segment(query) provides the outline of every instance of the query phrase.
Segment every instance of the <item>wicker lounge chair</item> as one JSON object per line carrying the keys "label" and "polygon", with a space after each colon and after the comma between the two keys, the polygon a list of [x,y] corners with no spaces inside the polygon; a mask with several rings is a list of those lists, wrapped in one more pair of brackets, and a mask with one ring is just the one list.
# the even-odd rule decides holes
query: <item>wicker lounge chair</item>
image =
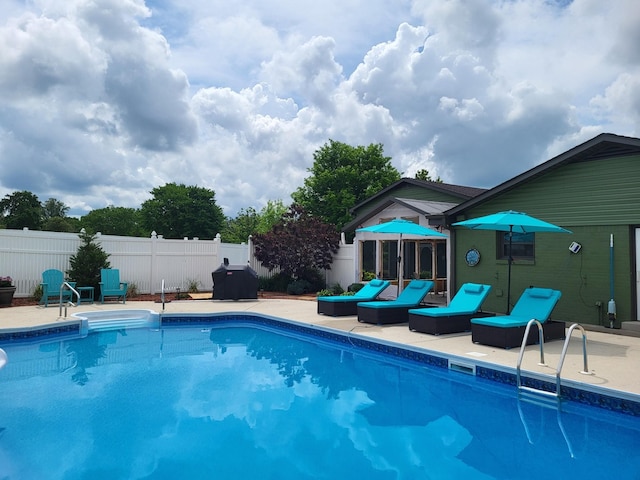
{"label": "wicker lounge chair", "polygon": [[489,316],[496,314],[480,312],[481,306],[491,289],[491,285],[465,283],[452,299],[449,305],[436,308],[428,308],[412,309],[408,311],[409,325],[409,330],[435,335],[471,331],[471,317]]}
{"label": "wicker lounge chair", "polygon": [[381,324],[403,323],[408,321],[408,310],[419,306],[423,299],[434,286],[434,281],[416,280],[412,280],[402,291],[396,299],[391,301],[382,301],[360,302],[357,307],[358,321],[366,323]]}
{"label": "wicker lounge chair", "polygon": [[[534,287],[530,287],[525,290],[509,315],[471,319],[472,341],[481,344],[505,348],[521,347],[526,326],[531,319],[535,319],[542,323],[545,341],[565,338],[565,322],[550,321],[549,318],[561,296],[561,292],[556,290]],[[527,340],[526,345],[538,343],[539,338],[538,328],[531,328]]]}
{"label": "wicker lounge chair", "polygon": [[317,313],[333,316],[342,316],[357,315],[357,306],[358,302],[373,301],[391,284],[386,280],[374,279],[367,283],[366,285],[353,295],[347,296],[343,295],[335,296],[322,296],[317,298]]}

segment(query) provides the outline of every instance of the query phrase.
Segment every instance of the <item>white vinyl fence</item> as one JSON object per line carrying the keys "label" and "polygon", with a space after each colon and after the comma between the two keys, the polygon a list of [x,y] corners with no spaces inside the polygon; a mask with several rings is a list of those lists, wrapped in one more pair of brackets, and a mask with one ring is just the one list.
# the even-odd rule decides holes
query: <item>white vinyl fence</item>
{"label": "white vinyl fence", "polygon": [[354,244],[346,244],[342,240],[338,252],[333,256],[333,260],[330,271],[327,269],[325,277],[327,286],[329,287],[337,283],[341,285],[343,289],[347,289],[349,285],[357,281],[356,278],[356,268],[354,260]]}
{"label": "white vinyl fence", "polygon": [[[211,291],[213,284],[211,274],[227,258],[232,265],[249,265],[256,270],[259,276],[268,276],[272,274],[254,259],[252,245],[222,243],[219,235],[213,240],[188,239],[170,240],[154,235],[150,238],[98,235],[95,240],[108,255],[111,268],[120,269],[120,280],[135,284],[139,293],[160,293],[163,279],[165,283],[165,291],[188,290],[189,286],[196,282],[200,291]],[[70,267],[69,258],[75,254],[82,243],[78,234],[40,231],[0,229],[0,276],[12,276],[16,288],[16,297],[29,297],[42,280],[42,272],[48,269],[56,269],[66,272]],[[353,246],[341,243],[339,252],[335,255],[331,270],[326,271],[327,286],[338,282],[345,288],[354,281],[355,275],[353,256]]]}
{"label": "white vinyl fence", "polygon": [[[95,240],[109,256],[108,260],[112,268],[119,269],[121,280],[136,285],[139,293],[159,293],[164,279],[166,291],[187,290],[190,285],[197,282],[199,290],[212,291],[211,273],[220,266],[224,258],[228,258],[231,264],[248,264],[248,244],[222,244],[219,237],[213,240],[186,239],[182,240],[170,240],[155,235],[150,238],[98,235]],[[16,297],[29,297],[42,280],[42,271],[49,269],[56,269],[66,272],[70,267],[70,256],[75,255],[82,242],[77,234],[41,231],[0,229],[0,276],[12,276],[16,288]]]}

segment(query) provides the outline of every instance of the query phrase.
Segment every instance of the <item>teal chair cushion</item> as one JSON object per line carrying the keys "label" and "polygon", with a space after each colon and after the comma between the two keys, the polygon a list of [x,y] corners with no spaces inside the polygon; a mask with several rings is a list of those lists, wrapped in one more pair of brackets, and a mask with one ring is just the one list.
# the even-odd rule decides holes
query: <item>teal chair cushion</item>
{"label": "teal chair cushion", "polygon": [[535,288],[530,288],[530,290],[528,293],[530,297],[535,298],[539,298],[546,299],[551,298],[554,293],[554,290],[545,288],[539,288],[533,287]]}
{"label": "teal chair cushion", "polygon": [[512,317],[525,317],[529,320],[534,318],[542,322],[546,321],[555,307],[561,295],[560,291],[544,288],[532,287],[525,290],[517,302],[510,314]]}
{"label": "teal chair cushion", "polygon": [[402,307],[417,307],[434,285],[434,281],[416,280],[412,280],[405,288],[395,300],[387,301],[376,301],[372,302],[358,303],[358,307],[363,306],[367,308],[375,308],[388,309]]}
{"label": "teal chair cushion", "polygon": [[376,298],[383,290],[389,286],[390,282],[377,279],[371,281],[353,295],[322,296],[317,298],[317,301],[336,303],[345,303],[372,300]]}
{"label": "teal chair cushion", "polygon": [[467,284],[464,284],[462,289],[465,293],[469,293],[471,294],[476,293],[480,293],[484,290],[483,289],[487,287],[486,285],[470,283],[465,283]]}
{"label": "teal chair cushion", "polygon": [[484,318],[475,318],[470,321],[473,323],[506,328],[515,327],[526,326],[531,319],[535,319],[542,323],[547,321],[561,296],[561,291],[546,288],[530,287],[525,290],[519,299],[509,315]]}
{"label": "teal chair cushion", "polygon": [[431,317],[444,317],[456,315],[474,314],[480,310],[481,306],[491,289],[491,285],[475,284],[469,283],[463,285],[451,301],[449,305],[444,307],[416,309],[410,311],[411,314],[416,314]]}
{"label": "teal chair cushion", "polygon": [[522,327],[526,326],[531,319],[526,317],[516,317],[509,315],[508,316],[502,315],[497,316],[485,317],[471,319],[471,323],[503,328]]}

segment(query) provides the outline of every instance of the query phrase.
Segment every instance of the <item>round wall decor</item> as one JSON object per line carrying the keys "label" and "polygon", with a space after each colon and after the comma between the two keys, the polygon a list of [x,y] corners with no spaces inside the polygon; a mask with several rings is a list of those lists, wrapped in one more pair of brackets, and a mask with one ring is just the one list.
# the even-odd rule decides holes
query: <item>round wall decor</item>
{"label": "round wall decor", "polygon": [[471,248],[466,252],[465,256],[465,260],[467,264],[467,265],[472,267],[477,265],[479,263],[480,259],[480,253],[477,249],[473,248]]}

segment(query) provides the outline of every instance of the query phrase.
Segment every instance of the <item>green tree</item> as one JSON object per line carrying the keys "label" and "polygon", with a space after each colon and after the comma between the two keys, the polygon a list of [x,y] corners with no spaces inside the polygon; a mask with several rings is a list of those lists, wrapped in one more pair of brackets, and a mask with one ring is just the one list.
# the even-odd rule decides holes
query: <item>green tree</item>
{"label": "green tree", "polygon": [[0,201],[0,211],[5,227],[11,229],[20,229],[27,227],[32,230],[40,230],[42,225],[43,212],[43,208],[37,196],[30,192],[26,191],[18,191],[7,195]]}
{"label": "green tree", "polygon": [[169,183],[164,186],[155,188],[151,191],[153,198],[144,202],[140,211],[143,226],[150,232],[155,231],[167,238],[197,237],[202,238],[214,238],[216,234],[221,232],[224,225],[225,218],[221,208],[215,203],[215,192],[201,187],[180,185]]}
{"label": "green tree", "polygon": [[281,200],[273,201],[270,200],[258,213],[252,206],[246,209],[241,209],[236,218],[227,218],[225,226],[221,234],[223,241],[229,243],[241,243],[246,242],[249,236],[261,233],[266,233],[279,221],[287,210],[287,208]]}
{"label": "green tree", "polygon": [[70,232],[79,232],[81,231],[82,227],[80,223],[80,219],[75,217],[67,217],[64,219],[71,227]]}
{"label": "green tree", "polygon": [[68,278],[77,282],[79,286],[94,286],[96,298],[99,297],[100,270],[104,268],[110,268],[109,255],[95,241],[95,235],[84,232],[80,232],[79,236],[82,242],[75,255],[70,256],[70,269],[66,271]]}
{"label": "green tree", "polygon": [[295,279],[303,279],[309,271],[317,269],[330,269],[334,254],[339,250],[339,234],[335,226],[324,222],[319,218],[307,213],[302,206],[293,204],[281,219],[268,233],[258,234],[254,237],[256,258],[266,267],[271,270],[278,268],[283,275],[290,275]]}
{"label": "green tree", "polygon": [[440,183],[442,183],[442,178],[438,177],[434,180],[427,169],[421,169],[417,171],[415,175],[415,179]]}
{"label": "green tree", "polygon": [[225,226],[221,234],[222,240],[227,243],[235,243],[239,244],[247,241],[249,236],[257,233],[260,221],[259,214],[253,207],[248,207],[250,208],[240,210],[236,218],[227,218]]}
{"label": "green tree", "polygon": [[304,186],[297,189],[292,195],[294,202],[303,206],[308,212],[341,229],[351,218],[349,211],[352,207],[361,202],[400,179],[402,175],[391,165],[391,157],[384,157],[382,144],[372,144],[367,147],[361,146],[353,147],[343,143],[331,140],[314,153],[314,164],[308,171],[312,174],[304,180]]}
{"label": "green tree", "polygon": [[71,232],[79,230],[75,228],[76,224],[72,219],[56,216],[45,220],[42,226],[42,230],[46,231],[61,232]]}
{"label": "green tree", "polygon": [[131,208],[121,207],[109,206],[105,208],[93,210],[80,219],[80,223],[85,230],[92,233],[98,232],[108,235],[139,236],[149,236],[152,230],[146,231],[141,224],[141,215],[139,210]]}
{"label": "green tree", "polygon": [[257,233],[267,233],[279,222],[280,222],[289,208],[280,199],[275,201],[269,200],[265,206],[259,211],[259,223]]}
{"label": "green tree", "polygon": [[66,218],[69,210],[69,207],[62,202],[54,198],[50,198],[42,204],[43,210],[43,219],[46,223],[46,221],[57,217],[62,218]]}

